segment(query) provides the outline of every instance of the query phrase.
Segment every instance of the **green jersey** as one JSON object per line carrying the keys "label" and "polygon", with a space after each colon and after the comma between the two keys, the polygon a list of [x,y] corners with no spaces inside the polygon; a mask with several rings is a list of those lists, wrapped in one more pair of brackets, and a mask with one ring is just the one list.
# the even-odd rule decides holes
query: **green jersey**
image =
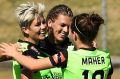
{"label": "green jersey", "polygon": [[[39,51],[41,50],[34,45],[34,44],[20,40],[19,41],[19,42],[21,45],[23,49],[22,50],[23,53],[21,54],[28,56],[30,56],[37,59],[40,58],[42,58],[48,56],[45,52],[41,51]],[[61,68],[52,68],[50,69],[38,71],[35,71],[33,75],[32,74],[32,79],[61,79],[62,75],[61,77],[61,74],[60,75],[55,73],[60,72],[61,73]],[[22,72],[21,71],[23,67],[23,66],[20,65],[17,61],[13,61],[13,75],[14,79],[21,79],[21,74]]]}
{"label": "green jersey", "polygon": [[68,56],[67,67],[63,69],[64,77],[64,79],[74,79],[72,78],[77,79],[107,79],[107,77],[109,74],[111,67],[110,57],[109,52],[105,52],[98,50],[97,49],[93,50],[80,49],[76,51],[70,50],[73,48],[70,48],[72,47],[68,48]]}

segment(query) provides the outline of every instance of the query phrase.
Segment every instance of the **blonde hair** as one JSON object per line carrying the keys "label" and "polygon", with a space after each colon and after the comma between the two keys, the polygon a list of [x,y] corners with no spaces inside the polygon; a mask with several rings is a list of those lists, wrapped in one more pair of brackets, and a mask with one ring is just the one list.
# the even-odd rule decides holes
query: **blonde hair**
{"label": "blonde hair", "polygon": [[27,2],[29,3],[23,4],[19,4],[21,5],[17,7],[16,11],[16,15],[18,22],[20,26],[21,27],[25,27],[30,26],[32,22],[35,18],[35,17],[39,16],[43,16],[43,11],[44,13],[45,8],[44,4],[39,3],[36,5],[33,3]]}

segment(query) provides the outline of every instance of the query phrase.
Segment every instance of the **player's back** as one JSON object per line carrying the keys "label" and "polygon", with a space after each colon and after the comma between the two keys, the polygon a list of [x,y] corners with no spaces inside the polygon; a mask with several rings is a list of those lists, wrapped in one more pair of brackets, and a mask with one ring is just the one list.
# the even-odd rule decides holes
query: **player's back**
{"label": "player's back", "polygon": [[76,51],[70,50],[68,50],[68,57],[67,68],[63,69],[64,73],[64,79],[74,79],[72,78],[77,79],[107,79],[108,74],[111,68],[111,65],[109,52],[107,52],[109,53],[105,52],[95,49],[80,49]]}

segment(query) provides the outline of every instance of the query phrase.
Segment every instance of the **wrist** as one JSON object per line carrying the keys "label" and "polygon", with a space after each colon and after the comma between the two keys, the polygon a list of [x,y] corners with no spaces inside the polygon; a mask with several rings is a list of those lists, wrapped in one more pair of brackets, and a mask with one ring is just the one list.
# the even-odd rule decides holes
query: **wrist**
{"label": "wrist", "polygon": [[15,58],[19,56],[21,54],[19,52],[16,52],[10,56],[15,59]]}

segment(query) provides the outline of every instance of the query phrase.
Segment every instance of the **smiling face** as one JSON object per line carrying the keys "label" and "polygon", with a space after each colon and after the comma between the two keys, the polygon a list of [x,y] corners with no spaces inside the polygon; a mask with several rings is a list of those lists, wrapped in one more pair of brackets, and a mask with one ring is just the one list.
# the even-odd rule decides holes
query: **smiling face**
{"label": "smiling face", "polygon": [[43,40],[45,37],[47,29],[46,23],[44,17],[41,17],[39,16],[34,19],[29,27],[26,27],[25,33],[27,33],[28,34],[27,41],[29,41],[33,43],[37,43],[39,40]]}
{"label": "smiling face", "polygon": [[67,36],[68,36],[69,32],[69,27],[71,26],[72,18],[68,16],[60,14],[61,15],[57,15],[59,16],[53,21],[48,21],[48,25],[52,33],[49,33],[54,35],[52,36],[54,39],[55,43],[61,42],[64,41]]}

